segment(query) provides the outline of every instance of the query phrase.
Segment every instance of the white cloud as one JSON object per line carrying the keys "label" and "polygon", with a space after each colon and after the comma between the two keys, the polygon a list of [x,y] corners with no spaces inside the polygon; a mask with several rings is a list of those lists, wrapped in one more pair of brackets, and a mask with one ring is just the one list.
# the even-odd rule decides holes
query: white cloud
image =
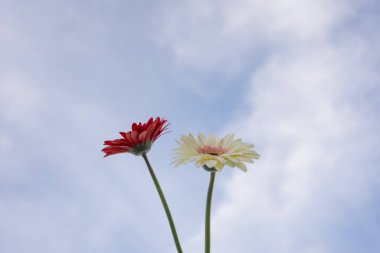
{"label": "white cloud", "polygon": [[157,40],[163,47],[167,47],[173,50],[176,59],[180,65],[205,71],[220,70],[224,75],[232,74],[242,69],[250,60],[258,58],[267,50],[273,51],[286,44],[290,44],[302,40],[312,44],[315,39],[321,40],[333,29],[335,24],[351,11],[348,5],[341,2],[321,1],[252,1],[247,0],[231,1],[227,0],[218,2],[208,1],[186,1],[175,4],[171,2],[163,7],[162,14],[165,24],[159,23]]}
{"label": "white cloud", "polygon": [[[347,215],[360,232],[367,232],[360,225],[365,224],[373,230],[372,235],[378,232],[378,225],[368,225],[372,220],[368,206],[378,189],[374,185],[376,171],[371,164],[363,162],[365,157],[371,159],[379,144],[374,137],[374,115],[372,102],[364,103],[368,95],[377,93],[376,51],[367,50],[378,44],[378,38],[368,36],[378,22],[368,22],[361,38],[355,32],[337,33],[337,27],[356,8],[346,2],[310,1],[242,1],[190,1],[164,4],[158,16],[140,15],[146,6],[119,5],[116,1],[108,8],[70,3],[46,5],[43,1],[29,6],[10,4],[9,20],[0,29],[5,32],[0,36],[6,58],[0,82],[0,161],[1,165],[0,250],[7,252],[119,252],[145,250],[151,252],[162,252],[173,247],[168,227],[154,188],[140,159],[123,155],[102,160],[100,151],[103,138],[116,138],[118,130],[129,128],[129,123],[166,108],[161,105],[176,100],[166,113],[184,117],[171,119],[173,132],[178,131],[179,121],[207,129],[208,122],[201,121],[194,110],[189,113],[185,107],[198,106],[202,109],[212,104],[191,100],[187,94],[167,93],[181,83],[170,79],[172,71],[189,78],[183,86],[198,84],[194,91],[209,100],[217,95],[207,92],[223,92],[219,85],[227,85],[241,79],[242,72],[251,77],[248,109],[242,108],[235,123],[228,128],[247,140],[255,143],[263,158],[253,166],[248,174],[226,170],[217,179],[216,200],[213,211],[214,251],[219,252],[280,252],[340,252],[343,239],[337,238],[347,226]],[[172,170],[157,170],[176,219],[180,235],[186,252],[201,252],[202,231],[187,242],[185,236],[195,230],[202,208],[193,185],[201,185],[206,180],[185,171],[172,176]],[[147,42],[151,32],[145,23],[157,22],[156,40],[173,54],[178,64],[175,68],[156,68],[168,64],[166,51],[159,51]],[[152,155],[155,166],[165,168],[167,160],[156,155],[175,142],[162,139]],[[204,118],[215,119],[217,113],[206,111]],[[41,6],[50,15],[41,15]]]}
{"label": "white cloud", "polygon": [[[377,155],[379,143],[372,139],[377,133],[369,120],[371,115],[362,115],[359,103],[352,103],[350,92],[363,93],[367,87],[355,83],[343,77],[341,73],[361,72],[358,59],[353,59],[345,54],[354,49],[347,48],[346,52],[340,54],[330,50],[323,50],[313,53],[302,51],[292,57],[280,56],[271,60],[256,73],[252,81],[252,94],[250,99],[253,111],[239,123],[242,136],[259,143],[258,148],[263,157],[247,175],[236,175],[225,188],[227,199],[216,212],[214,227],[215,235],[215,251],[220,252],[230,252],[234,250],[240,252],[343,252],[346,246],[341,238],[347,237],[353,231],[343,231],[342,227],[352,224],[366,234],[366,224],[358,224],[356,219],[365,217],[374,195],[373,189],[376,185],[376,165],[366,163]],[[361,84],[369,80],[362,79]],[[350,91],[345,88],[351,86]],[[368,242],[359,242],[364,245]]]}
{"label": "white cloud", "polygon": [[24,119],[30,115],[39,105],[43,97],[43,93],[32,84],[28,81],[18,75],[8,73],[2,77],[0,77],[0,116],[5,118],[2,120],[11,120]]}
{"label": "white cloud", "polygon": [[[158,212],[162,211],[151,180],[142,160],[129,155],[103,159],[100,149],[105,138],[117,138],[117,132],[112,130],[116,125],[125,126],[125,121],[131,121],[130,115],[116,121],[112,112],[105,111],[100,105],[79,99],[75,95],[62,92],[58,94],[49,89],[45,89],[46,99],[40,101],[37,112],[33,110],[37,120],[32,120],[22,114],[24,110],[12,111],[12,129],[4,129],[6,139],[0,143],[7,150],[0,157],[1,182],[0,233],[3,239],[0,249],[5,252],[39,252],[83,252],[83,249],[90,252],[118,251],[125,247],[131,249],[144,239],[148,224],[155,227],[156,231],[164,230],[170,243],[170,233],[164,220],[156,218]],[[23,98],[22,92],[15,92],[13,98]],[[30,108],[25,107],[26,111],[33,108],[29,101]],[[152,243],[160,239],[151,238]],[[23,244],[17,244],[20,239]]]}
{"label": "white cloud", "polygon": [[[174,52],[179,65],[209,71],[239,73],[244,64],[252,64],[252,59],[260,55],[260,61],[255,61],[252,76],[248,110],[242,107],[236,119],[226,130],[236,132],[247,140],[253,141],[262,157],[247,174],[236,173],[223,188],[227,197],[214,208],[213,226],[214,236],[213,247],[215,252],[287,252],[318,253],[355,252],[355,248],[365,248],[365,252],[376,252],[380,247],[379,243],[368,238],[375,238],[380,232],[377,225],[368,225],[374,222],[372,206],[378,204],[375,200],[379,193],[376,163],[380,146],[376,127],[376,106],[379,76],[377,69],[379,52],[373,46],[378,39],[373,27],[373,16],[358,16],[353,10],[361,10],[362,4],[351,2],[301,1],[260,2],[256,1],[215,2],[185,2],[167,10],[167,20],[161,40]],[[202,230],[188,241],[186,248],[193,252],[201,251],[203,244]],[[366,234],[367,238],[351,240],[354,233]],[[355,25],[347,22],[356,20]]]}

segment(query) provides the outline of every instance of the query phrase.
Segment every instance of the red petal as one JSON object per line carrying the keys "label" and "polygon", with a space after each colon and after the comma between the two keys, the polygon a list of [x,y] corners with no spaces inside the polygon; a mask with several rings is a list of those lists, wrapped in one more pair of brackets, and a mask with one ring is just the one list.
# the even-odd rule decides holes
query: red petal
{"label": "red petal", "polygon": [[129,143],[133,143],[133,138],[132,140],[131,132],[127,132],[125,136],[125,138]]}
{"label": "red petal", "polygon": [[146,124],[144,124],[144,129],[142,130],[146,130],[153,122],[153,118],[150,118]]}
{"label": "red petal", "polygon": [[137,131],[132,131],[131,136],[132,139],[134,144],[138,144],[139,142],[138,135],[139,135]]}
{"label": "red petal", "polygon": [[140,133],[138,138],[141,143],[145,142],[146,141],[147,131],[142,131],[144,132]]}
{"label": "red petal", "polygon": [[121,153],[127,152],[137,144],[146,142],[147,141],[151,141],[153,142],[166,131],[168,127],[167,120],[156,116],[156,120],[151,117],[147,122],[143,124],[140,122],[139,124],[135,123],[132,124],[132,131],[126,132],[120,132],[120,135],[124,138],[122,139],[108,140],[104,141],[104,145],[108,145],[109,146],[102,149],[106,156]]}

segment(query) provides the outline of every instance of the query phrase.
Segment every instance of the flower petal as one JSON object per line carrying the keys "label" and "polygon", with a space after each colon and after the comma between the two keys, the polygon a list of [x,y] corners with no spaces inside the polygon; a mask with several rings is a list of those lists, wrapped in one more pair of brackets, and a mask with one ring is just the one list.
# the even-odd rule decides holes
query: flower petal
{"label": "flower petal", "polygon": [[214,168],[217,170],[222,170],[225,165],[232,167],[236,167],[244,171],[248,171],[244,163],[252,163],[253,159],[257,159],[260,157],[253,149],[254,146],[250,144],[244,143],[239,139],[234,139],[235,134],[228,134],[221,139],[213,135],[206,136],[199,132],[196,139],[190,132],[188,135],[182,135],[179,140],[176,141],[179,146],[175,149],[173,154],[174,164],[177,166],[191,162],[195,162],[196,167],[200,167],[205,165],[210,168]]}

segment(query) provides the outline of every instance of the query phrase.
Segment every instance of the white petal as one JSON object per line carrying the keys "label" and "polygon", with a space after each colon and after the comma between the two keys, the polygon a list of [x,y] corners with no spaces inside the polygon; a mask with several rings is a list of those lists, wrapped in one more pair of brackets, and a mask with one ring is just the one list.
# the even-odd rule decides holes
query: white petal
{"label": "white petal", "polygon": [[204,133],[198,133],[198,142],[200,146],[205,146],[206,144],[205,138],[203,134]]}
{"label": "white petal", "polygon": [[236,166],[237,167],[245,172],[247,172],[247,167],[242,163],[237,163]]}
{"label": "white petal", "polygon": [[206,139],[206,145],[210,145],[210,146],[214,147],[218,146],[219,142],[218,144],[219,141],[217,137],[212,134],[210,134]]}
{"label": "white petal", "polygon": [[210,168],[214,168],[216,166],[217,162],[216,160],[210,160],[206,162],[206,165]]}

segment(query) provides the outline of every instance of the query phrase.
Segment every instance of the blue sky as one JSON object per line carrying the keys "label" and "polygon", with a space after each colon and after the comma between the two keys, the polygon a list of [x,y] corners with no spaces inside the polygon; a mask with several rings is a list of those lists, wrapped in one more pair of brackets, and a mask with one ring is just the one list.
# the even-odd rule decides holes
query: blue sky
{"label": "blue sky", "polygon": [[207,173],[190,165],[174,169],[171,165],[170,154],[180,134],[201,132],[222,135],[233,131],[246,142],[254,143],[262,158],[249,168],[248,172],[227,168],[217,175],[212,216],[212,251],[220,253],[243,252],[280,253],[333,253],[380,252],[380,209],[379,164],[380,136],[378,132],[380,96],[379,4],[371,0],[357,1],[298,0],[290,1],[227,0],[217,1],[14,1],[2,0],[0,12],[0,251],[16,253],[33,252],[79,253],[124,252],[174,253],[175,249],[161,205],[142,158],[127,154],[103,158],[101,151],[103,140],[116,138],[119,131],[127,131],[133,121],[144,121],[153,116],[163,116],[171,122],[171,132],[158,140],[149,155],[169,202],[185,252],[202,252],[204,204],[208,180]]}

